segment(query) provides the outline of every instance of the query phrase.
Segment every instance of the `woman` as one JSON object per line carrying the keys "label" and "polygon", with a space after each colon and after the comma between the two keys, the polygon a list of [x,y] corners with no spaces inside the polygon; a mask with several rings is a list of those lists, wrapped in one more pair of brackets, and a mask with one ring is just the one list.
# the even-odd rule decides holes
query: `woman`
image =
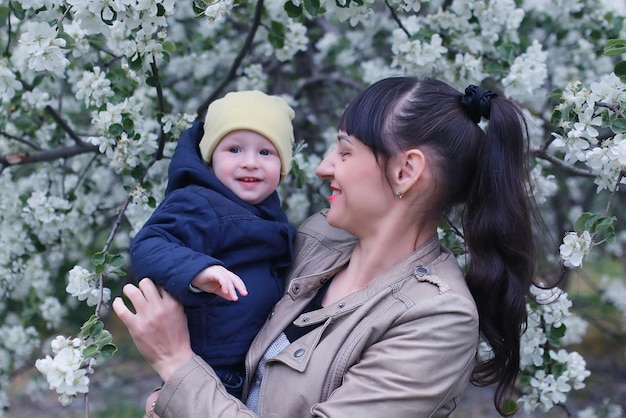
{"label": "woman", "polygon": [[[336,148],[320,164],[315,173],[330,183],[329,209],[308,219],[299,229],[295,249],[296,257],[285,296],[280,300],[248,352],[243,403],[227,395],[213,371],[191,351],[180,307],[166,294],[144,279],[138,288],[128,284],[123,290],[137,311],[133,315],[118,297],[112,306],[131,333],[139,349],[165,382],[154,408],[160,417],[228,416],[295,417],[443,417],[449,415],[470,379],[479,384],[497,383],[495,403],[501,414],[504,398],[513,387],[519,368],[519,338],[526,320],[525,299],[533,272],[533,250],[529,203],[527,198],[523,116],[512,102],[472,85],[463,94],[438,80],[395,77],[378,81],[359,95],[347,108],[340,121]],[[437,241],[437,225],[460,203],[469,264],[465,275],[450,252]],[[491,346],[493,356],[477,365],[475,356],[480,334]],[[477,124],[482,117],[490,120],[486,134]]]}

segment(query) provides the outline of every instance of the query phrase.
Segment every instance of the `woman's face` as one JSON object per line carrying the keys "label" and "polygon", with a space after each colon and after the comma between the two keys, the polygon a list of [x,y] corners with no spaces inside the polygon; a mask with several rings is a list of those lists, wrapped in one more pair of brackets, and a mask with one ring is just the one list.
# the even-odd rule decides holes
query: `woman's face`
{"label": "woman's face", "polygon": [[316,169],[316,175],[321,178],[330,182],[331,194],[328,198],[330,205],[328,216],[328,222],[333,226],[342,228],[358,236],[368,228],[375,227],[377,221],[387,214],[389,206],[389,201],[394,198],[390,187],[370,148],[365,145],[356,137],[347,135],[344,131],[339,131],[337,145],[324,159]]}

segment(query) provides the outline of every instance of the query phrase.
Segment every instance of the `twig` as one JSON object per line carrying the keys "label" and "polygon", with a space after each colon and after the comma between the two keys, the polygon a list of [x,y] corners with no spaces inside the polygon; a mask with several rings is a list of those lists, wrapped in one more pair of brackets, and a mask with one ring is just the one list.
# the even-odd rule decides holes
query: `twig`
{"label": "twig", "polygon": [[565,171],[575,175],[586,177],[595,177],[592,171],[588,169],[579,168],[572,165],[568,164],[561,160],[555,157],[548,154],[542,149],[531,150],[531,155],[536,158],[545,160],[551,163],[555,166],[564,170]]}
{"label": "twig", "polygon": [[[128,194],[128,195],[122,207],[119,211],[115,221],[112,229],[105,243],[103,250],[104,253],[107,253],[120,226],[122,222],[123,217],[128,206],[132,200],[132,192]],[[95,315],[100,317],[100,311],[102,306],[104,287],[104,274],[100,274],[98,278],[100,293],[97,306],[96,305]]]}
{"label": "twig", "polygon": [[[165,103],[162,86],[159,76],[159,70],[155,60],[154,55],[150,64],[153,74],[157,81],[156,85],[157,97],[159,112],[163,116],[166,112],[165,107]],[[163,152],[167,136],[166,135],[163,129],[163,121],[161,117],[159,121],[160,128],[157,153],[155,155],[155,160],[160,160],[163,156]]]}
{"label": "twig", "polygon": [[361,91],[364,87],[362,84],[352,79],[335,75],[319,75],[317,76],[309,77],[302,82],[298,88],[297,92],[295,93],[294,97],[297,98],[301,95],[302,91],[314,86],[321,84],[335,84],[344,85],[357,91]]}
{"label": "twig", "polygon": [[604,214],[604,216],[608,216],[609,211],[612,201],[614,197],[617,193],[619,189],[620,185],[621,182],[624,177],[624,171],[621,171],[618,177],[614,187],[608,199],[607,205]]}
{"label": "twig", "polygon": [[84,144],[81,138],[74,131],[63,119],[51,106],[47,105],[45,108],[45,110],[65,132],[67,132],[70,137],[78,144]]}
{"label": "twig", "polygon": [[215,100],[220,95],[222,91],[235,77],[237,69],[238,69],[251,46],[260,23],[263,9],[264,0],[259,0],[256,5],[255,11],[249,32],[241,49],[232,64],[226,76],[209,97],[198,107],[196,112],[198,118],[201,118],[209,104]]}
{"label": "twig", "polygon": [[0,131],[0,135],[1,135],[7,138],[15,141],[28,146],[34,149],[39,150],[42,148],[37,144],[33,142],[26,139],[15,136],[3,131]]}
{"label": "twig", "polygon": [[385,0],[385,3],[390,12],[392,18],[397,24],[400,29],[405,33],[408,38],[412,38],[410,33],[404,26],[400,20],[392,6],[389,4],[388,0]]}

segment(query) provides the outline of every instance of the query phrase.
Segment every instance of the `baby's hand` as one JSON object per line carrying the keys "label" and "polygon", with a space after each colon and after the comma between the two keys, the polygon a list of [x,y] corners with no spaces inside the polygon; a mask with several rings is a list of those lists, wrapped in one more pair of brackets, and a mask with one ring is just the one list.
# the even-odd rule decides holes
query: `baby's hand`
{"label": "baby's hand", "polygon": [[191,285],[205,292],[218,295],[228,300],[234,301],[238,300],[237,290],[242,297],[248,294],[246,286],[240,277],[220,265],[213,265],[203,270],[195,276],[191,283]]}

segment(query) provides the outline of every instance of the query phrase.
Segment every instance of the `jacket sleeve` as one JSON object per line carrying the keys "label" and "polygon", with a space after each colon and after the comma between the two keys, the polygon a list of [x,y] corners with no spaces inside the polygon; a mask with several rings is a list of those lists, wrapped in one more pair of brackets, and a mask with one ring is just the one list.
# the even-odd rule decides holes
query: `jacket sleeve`
{"label": "jacket sleeve", "polygon": [[190,418],[215,416],[217,417],[248,418],[257,416],[239,400],[229,395],[211,368],[200,356],[195,356],[182,366],[164,385],[159,394],[155,409],[156,414],[162,418]]}
{"label": "jacket sleeve", "polygon": [[137,277],[141,278],[148,277],[185,304],[192,304],[213,296],[202,293],[195,294],[189,290],[189,285],[194,277],[205,268],[217,264],[222,265],[221,261],[209,255],[219,244],[221,233],[216,217],[208,201],[197,194],[186,193],[181,189],[168,195],[133,239],[130,251],[132,267]]}

